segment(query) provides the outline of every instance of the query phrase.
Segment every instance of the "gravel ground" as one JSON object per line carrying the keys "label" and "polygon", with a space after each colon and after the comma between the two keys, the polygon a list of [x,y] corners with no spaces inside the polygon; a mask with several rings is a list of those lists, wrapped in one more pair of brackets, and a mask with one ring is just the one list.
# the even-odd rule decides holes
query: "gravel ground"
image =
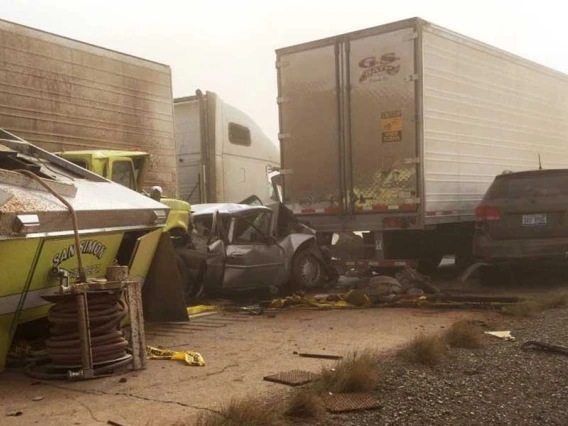
{"label": "gravel ground", "polygon": [[381,379],[375,394],[383,406],[380,410],[329,416],[317,426],[402,425],[564,425],[568,425],[568,356],[537,351],[522,351],[521,344],[528,340],[536,340],[561,345],[568,346],[568,309],[548,311],[538,318],[524,319],[508,319],[502,324],[510,329],[517,340],[513,343],[489,336],[485,337],[487,346],[476,350],[452,349],[446,363],[434,369],[414,367],[388,358],[380,365]]}

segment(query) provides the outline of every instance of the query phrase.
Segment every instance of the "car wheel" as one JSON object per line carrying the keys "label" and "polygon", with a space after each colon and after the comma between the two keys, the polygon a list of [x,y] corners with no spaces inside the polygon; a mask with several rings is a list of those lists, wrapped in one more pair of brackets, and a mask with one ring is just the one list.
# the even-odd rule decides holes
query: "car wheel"
{"label": "car wheel", "polygon": [[311,249],[305,249],[296,254],[293,261],[292,277],[296,288],[314,288],[320,285],[323,281],[324,271],[321,263]]}

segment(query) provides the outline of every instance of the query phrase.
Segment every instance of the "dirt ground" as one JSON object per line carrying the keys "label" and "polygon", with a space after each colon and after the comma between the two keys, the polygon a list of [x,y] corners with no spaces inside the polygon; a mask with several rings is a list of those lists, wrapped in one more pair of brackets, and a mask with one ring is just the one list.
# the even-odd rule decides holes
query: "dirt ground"
{"label": "dirt ground", "polygon": [[[123,425],[170,424],[180,420],[191,424],[191,418],[204,409],[213,408],[231,399],[282,389],[282,385],[274,384],[262,380],[263,376],[292,369],[303,369],[316,372],[329,361],[299,357],[292,352],[312,352],[342,355],[356,349],[371,347],[386,351],[403,343],[418,333],[435,331],[450,325],[458,319],[481,317],[484,313],[426,311],[402,309],[368,309],[341,311],[304,311],[296,310],[279,313],[276,317],[213,314],[198,318],[185,325],[171,325],[148,326],[147,343],[180,350],[199,350],[208,364],[204,367],[191,367],[176,361],[149,361],[147,370],[113,377],[84,382],[37,382],[16,371],[0,374],[0,425],[85,425],[106,424],[109,419]],[[23,412],[19,417],[5,416],[6,410]],[[37,397],[43,397],[42,401],[33,401]],[[123,377],[128,380],[124,383],[119,380]]]}
{"label": "dirt ground", "polygon": [[[204,367],[190,367],[179,361],[165,361],[149,360],[147,370],[97,380],[81,382],[36,381],[19,372],[5,372],[0,375],[0,425],[87,425],[106,424],[109,420],[121,425],[168,425],[179,421],[191,426],[193,418],[232,399],[272,392],[281,392],[284,386],[263,381],[263,376],[293,369],[300,369],[316,372],[333,361],[300,357],[293,352],[311,352],[342,355],[357,349],[373,348],[386,353],[422,332],[430,333],[446,328],[460,319],[492,320],[500,314],[483,311],[375,308],[355,310],[282,310],[273,315],[252,316],[234,313],[217,313],[200,316],[185,324],[147,324],[147,344],[174,349],[200,351],[208,365]],[[536,291],[534,286],[488,291],[474,284],[465,285],[457,283],[451,269],[442,269],[435,282],[456,292],[501,294],[532,293]],[[22,412],[19,416],[7,415]]]}

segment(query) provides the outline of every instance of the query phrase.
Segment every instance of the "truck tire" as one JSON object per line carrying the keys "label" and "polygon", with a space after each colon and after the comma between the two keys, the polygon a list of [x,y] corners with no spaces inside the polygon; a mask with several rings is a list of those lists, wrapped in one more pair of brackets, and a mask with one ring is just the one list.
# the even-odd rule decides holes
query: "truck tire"
{"label": "truck tire", "polygon": [[298,252],[294,257],[292,264],[292,273],[293,289],[300,289],[305,288],[310,289],[315,288],[323,283],[325,274],[323,266],[311,247]]}
{"label": "truck tire", "polygon": [[419,259],[417,269],[421,274],[430,275],[436,271],[442,260],[443,256],[434,254]]}

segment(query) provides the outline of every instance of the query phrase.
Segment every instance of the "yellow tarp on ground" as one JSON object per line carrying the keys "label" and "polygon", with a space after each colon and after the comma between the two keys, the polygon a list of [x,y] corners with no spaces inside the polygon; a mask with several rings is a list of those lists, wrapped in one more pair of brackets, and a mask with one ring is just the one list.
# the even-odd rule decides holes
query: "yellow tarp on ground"
{"label": "yellow tarp on ground", "polygon": [[334,309],[353,309],[371,307],[373,306],[370,300],[365,296],[364,303],[360,306],[353,305],[343,300],[336,300],[332,301],[324,300],[320,300],[302,295],[293,295],[288,297],[279,299],[274,299],[269,306],[271,308],[285,308],[283,307],[299,308]]}
{"label": "yellow tarp on ground", "polygon": [[187,308],[187,311],[188,315],[193,315],[202,313],[207,312],[211,312],[218,311],[222,310],[222,307],[217,305],[197,305],[195,306],[191,306]]}
{"label": "yellow tarp on ground", "polygon": [[193,366],[205,366],[205,362],[203,356],[197,352],[191,351],[175,351],[167,349],[148,346],[146,348],[146,353],[149,359],[164,360],[178,360],[185,361],[188,365]]}

